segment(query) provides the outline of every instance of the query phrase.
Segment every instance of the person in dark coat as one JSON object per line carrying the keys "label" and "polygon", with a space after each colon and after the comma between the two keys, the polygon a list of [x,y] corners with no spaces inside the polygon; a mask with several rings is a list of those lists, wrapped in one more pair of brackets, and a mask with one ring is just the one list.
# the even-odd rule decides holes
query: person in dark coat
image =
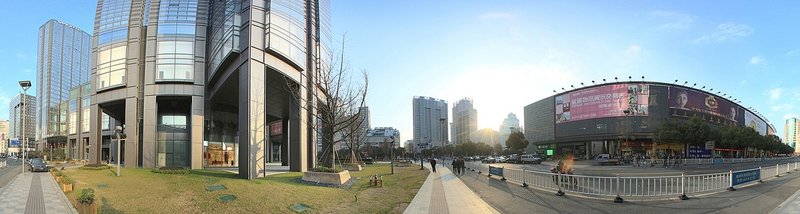
{"label": "person in dark coat", "polygon": [[435,159],[436,158],[431,158],[429,162],[430,162],[431,166],[432,172],[436,173],[436,163],[437,163]]}

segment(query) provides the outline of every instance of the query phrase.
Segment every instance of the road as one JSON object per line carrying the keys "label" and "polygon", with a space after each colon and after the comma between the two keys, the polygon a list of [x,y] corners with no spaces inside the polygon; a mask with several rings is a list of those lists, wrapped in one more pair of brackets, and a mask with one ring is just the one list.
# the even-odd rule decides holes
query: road
{"label": "road", "polygon": [[[630,165],[604,166],[597,166],[591,161],[576,161],[574,166],[576,175],[607,176],[615,176],[618,174],[621,176],[650,176],[679,175],[686,172],[687,175],[723,172],[731,170],[735,171],[740,170],[757,168],[760,166],[770,166],[774,167],[777,164],[781,164],[781,168],[786,167],[786,163],[800,161],[800,159],[793,158],[784,160],[768,161],[727,164],[689,165],[669,168],[657,167],[634,167]],[[489,165],[496,166],[502,166],[509,169],[521,169],[546,172],[556,165],[556,161],[550,160],[539,164],[525,164],[495,163]],[[789,166],[793,169],[793,164]],[[800,168],[800,163],[797,167]]]}
{"label": "road", "polygon": [[613,203],[611,198],[605,197],[597,199],[591,199],[571,196],[568,192],[566,196],[555,196],[553,191],[546,191],[521,187],[517,184],[504,182],[468,171],[466,175],[461,175],[460,179],[483,199],[502,213],[644,213],[665,213],[669,214],[680,213],[766,213],[773,209],[792,195],[800,188],[800,173],[796,173],[770,180],[765,183],[742,188],[736,191],[726,191],[710,195],[702,196],[683,201],[677,199],[658,201],[639,201],[633,202],[627,201],[620,204]]}
{"label": "road", "polygon": [[15,176],[21,173],[21,169],[20,168],[21,164],[21,160],[7,159],[2,159],[7,161],[7,166],[5,167],[0,168],[0,191],[8,185]]}

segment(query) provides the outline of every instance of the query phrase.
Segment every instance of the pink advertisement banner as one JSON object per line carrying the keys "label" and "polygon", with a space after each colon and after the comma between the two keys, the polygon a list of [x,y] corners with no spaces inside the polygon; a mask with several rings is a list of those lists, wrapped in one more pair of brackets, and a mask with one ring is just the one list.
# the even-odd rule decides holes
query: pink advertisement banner
{"label": "pink advertisement banner", "polygon": [[597,118],[626,116],[626,111],[628,116],[648,116],[649,84],[614,84],[578,90],[555,97],[555,103],[556,123],[559,123]]}

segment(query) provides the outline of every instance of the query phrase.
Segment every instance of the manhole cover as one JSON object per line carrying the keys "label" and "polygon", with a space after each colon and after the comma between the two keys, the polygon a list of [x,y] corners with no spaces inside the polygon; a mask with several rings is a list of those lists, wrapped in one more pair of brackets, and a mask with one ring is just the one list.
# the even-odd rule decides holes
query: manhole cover
{"label": "manhole cover", "polygon": [[236,200],[237,197],[233,195],[225,194],[227,195],[222,195],[218,197],[218,200],[221,202],[228,202]]}
{"label": "manhole cover", "polygon": [[289,207],[289,208],[297,213],[302,213],[306,211],[311,209],[312,208],[307,205],[303,204],[294,204]]}
{"label": "manhole cover", "polygon": [[226,188],[222,185],[211,185],[207,186],[206,190],[210,192],[212,191],[225,190]]}
{"label": "manhole cover", "polygon": [[97,185],[98,190],[99,189],[103,189],[108,188],[108,184],[104,183],[101,183]]}

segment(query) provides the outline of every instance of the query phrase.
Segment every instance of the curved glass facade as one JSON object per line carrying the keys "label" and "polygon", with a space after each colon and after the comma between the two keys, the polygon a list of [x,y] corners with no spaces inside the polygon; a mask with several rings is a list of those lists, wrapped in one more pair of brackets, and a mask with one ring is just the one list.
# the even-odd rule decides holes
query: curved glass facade
{"label": "curved glass facade", "polygon": [[99,24],[97,26],[97,55],[95,64],[97,67],[95,72],[96,76],[95,88],[101,90],[117,86],[121,86],[125,84],[126,67],[125,62],[127,55],[128,22],[130,13],[131,1],[119,0],[107,0],[102,2],[100,12],[98,15]]}
{"label": "curved glass facade", "polygon": [[267,48],[280,54],[292,61],[296,65],[305,69],[306,55],[306,35],[305,22],[306,24],[304,2],[300,1],[280,0],[274,0],[269,2],[267,31],[266,36],[268,43]]}
{"label": "curved glass facade", "polygon": [[211,1],[210,20],[210,25],[209,30],[210,34],[208,48],[208,73],[207,77],[212,77],[226,56],[233,52],[239,52],[239,39],[240,28],[239,23],[241,18],[239,12],[240,7],[238,1],[230,0],[222,0],[220,1]]}
{"label": "curved glass facade", "polygon": [[182,80],[192,82],[194,70],[194,52],[196,27],[198,4],[197,0],[165,0],[160,2],[159,9],[157,33],[158,37],[156,59],[156,73],[155,77],[157,81],[178,81]]}

